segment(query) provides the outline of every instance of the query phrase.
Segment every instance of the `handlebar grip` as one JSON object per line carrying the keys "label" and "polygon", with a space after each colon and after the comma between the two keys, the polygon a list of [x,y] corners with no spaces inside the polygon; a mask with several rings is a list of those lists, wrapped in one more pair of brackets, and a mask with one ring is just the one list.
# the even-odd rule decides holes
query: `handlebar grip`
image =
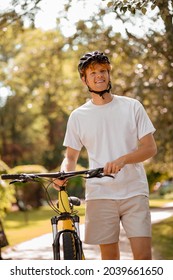
{"label": "handlebar grip", "polygon": [[10,179],[20,179],[21,175],[22,174],[3,174],[2,173],[1,178],[5,180]]}

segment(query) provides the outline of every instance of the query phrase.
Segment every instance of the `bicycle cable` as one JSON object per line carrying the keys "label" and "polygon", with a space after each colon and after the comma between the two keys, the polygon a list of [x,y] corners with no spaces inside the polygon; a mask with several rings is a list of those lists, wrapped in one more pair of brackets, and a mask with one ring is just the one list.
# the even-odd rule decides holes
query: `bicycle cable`
{"label": "bicycle cable", "polygon": [[[52,201],[52,200],[48,191],[48,189],[52,183],[53,182],[49,180],[44,178],[44,181],[50,182],[49,183],[46,187],[44,184],[42,181],[43,180],[33,180],[39,182],[43,188],[45,192],[46,196],[46,200],[48,204],[51,208],[51,209],[57,213],[58,214],[60,214],[60,212],[57,208]],[[37,177],[37,179],[41,179],[39,178]]]}

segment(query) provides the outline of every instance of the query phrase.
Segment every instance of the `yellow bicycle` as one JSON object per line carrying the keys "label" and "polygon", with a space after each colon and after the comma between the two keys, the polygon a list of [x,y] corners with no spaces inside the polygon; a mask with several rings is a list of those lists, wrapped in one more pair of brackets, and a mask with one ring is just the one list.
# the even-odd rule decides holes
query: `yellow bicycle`
{"label": "yellow bicycle", "polygon": [[[55,211],[57,215],[51,218],[52,229],[53,239],[53,260],[84,260],[85,258],[80,237],[80,231],[79,227],[80,219],[76,210],[74,210],[74,206],[80,206],[80,199],[76,197],[69,196],[65,185],[59,187],[58,194],[58,201],[56,206],[52,203],[51,199],[47,190],[49,186],[53,183],[54,179],[67,180],[77,176],[81,176],[86,179],[95,178],[93,177],[101,178],[105,176],[113,176],[109,175],[105,175],[103,172],[103,168],[98,168],[96,169],[91,169],[87,170],[66,172],[46,173],[24,174],[26,173],[16,174],[2,174],[1,178],[5,180],[12,180],[10,184],[19,182],[23,183],[27,182],[32,181],[40,182],[46,191],[48,204]],[[45,182],[48,184],[45,186]],[[62,250],[60,249],[62,244]]]}

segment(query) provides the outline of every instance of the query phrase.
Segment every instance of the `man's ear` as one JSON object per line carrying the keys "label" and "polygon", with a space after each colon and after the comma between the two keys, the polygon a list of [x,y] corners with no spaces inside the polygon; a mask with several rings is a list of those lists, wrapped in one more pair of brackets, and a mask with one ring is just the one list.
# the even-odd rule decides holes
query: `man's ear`
{"label": "man's ear", "polygon": [[83,84],[86,85],[85,77],[82,77],[81,79]]}

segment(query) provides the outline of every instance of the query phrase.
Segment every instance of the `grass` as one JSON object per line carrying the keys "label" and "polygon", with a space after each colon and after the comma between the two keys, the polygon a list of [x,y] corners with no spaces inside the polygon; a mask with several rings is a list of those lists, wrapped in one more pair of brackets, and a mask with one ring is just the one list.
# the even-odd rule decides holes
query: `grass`
{"label": "grass", "polygon": [[[155,255],[157,259],[168,260],[173,260],[173,217],[170,217],[158,223],[152,225],[152,241]],[[167,198],[159,196],[155,193],[150,195],[150,207],[152,208],[163,207],[164,205],[165,204],[173,201],[172,197],[167,196]]]}
{"label": "grass", "polygon": [[161,199],[150,199],[149,204],[151,209],[152,208],[157,208],[162,207],[166,204],[170,202],[171,202],[168,198],[167,200]]}
{"label": "grass", "polygon": [[149,203],[151,208],[163,207],[164,205],[172,201],[173,201],[173,200],[168,198],[166,200],[164,196],[162,197],[163,196],[158,196],[158,194],[156,193],[154,193],[150,195],[150,198]]}
{"label": "grass", "polygon": [[153,225],[152,227],[153,243],[154,251],[157,259],[168,260],[173,260],[173,217],[170,217],[170,218],[163,220],[163,221]]}

